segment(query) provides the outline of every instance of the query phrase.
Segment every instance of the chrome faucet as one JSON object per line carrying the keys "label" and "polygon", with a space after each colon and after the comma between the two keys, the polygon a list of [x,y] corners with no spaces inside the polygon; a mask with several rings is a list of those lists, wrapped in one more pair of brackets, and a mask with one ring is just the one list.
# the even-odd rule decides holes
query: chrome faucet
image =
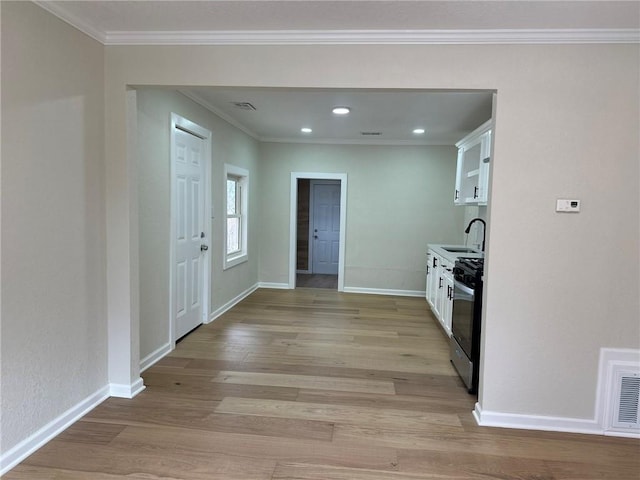
{"label": "chrome faucet", "polygon": [[467,227],[464,232],[466,233],[464,234],[469,234],[471,226],[477,221],[481,222],[483,225],[483,237],[481,249],[483,253],[485,249],[486,227],[486,223],[483,219],[479,218],[473,218],[469,223]]}

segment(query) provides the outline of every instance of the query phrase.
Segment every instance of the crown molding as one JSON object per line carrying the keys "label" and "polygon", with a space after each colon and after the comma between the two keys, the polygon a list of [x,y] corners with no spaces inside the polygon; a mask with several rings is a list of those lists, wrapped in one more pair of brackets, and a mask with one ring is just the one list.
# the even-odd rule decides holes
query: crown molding
{"label": "crown molding", "polygon": [[333,45],[356,44],[442,45],[459,44],[596,44],[600,43],[633,44],[640,43],[640,29],[532,29],[510,30],[501,29],[497,30],[339,30],[313,31],[290,30],[282,31],[207,31],[145,32],[106,32],[104,45]]}
{"label": "crown molding", "polygon": [[50,2],[43,0],[33,0],[37,5],[105,45],[305,45],[384,44],[417,45],[494,44],[640,44],[640,29],[475,29],[453,30],[290,30],[202,31],[103,31],[74,15],[62,6],[64,2]]}
{"label": "crown molding", "polygon": [[451,147],[453,143],[448,143],[442,140],[437,142],[426,140],[422,141],[412,140],[368,139],[353,139],[331,138],[298,138],[294,137],[288,138],[275,138],[265,137],[260,139],[261,142],[268,143],[303,144],[332,145],[349,145],[372,146],[412,146],[416,147],[425,146],[444,146]]}
{"label": "crown molding", "polygon": [[44,0],[33,0],[33,3],[39,6],[45,10],[69,24],[92,38],[105,45],[107,44],[107,37],[105,33],[82,19],[72,14],[58,4]]}

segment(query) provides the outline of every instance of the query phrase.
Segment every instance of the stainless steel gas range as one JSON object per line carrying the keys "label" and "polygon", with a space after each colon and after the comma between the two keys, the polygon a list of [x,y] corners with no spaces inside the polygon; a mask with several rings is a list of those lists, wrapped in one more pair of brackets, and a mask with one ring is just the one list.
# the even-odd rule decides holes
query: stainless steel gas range
{"label": "stainless steel gas range", "polygon": [[480,356],[480,339],[484,258],[461,258],[456,261],[453,272],[454,278],[452,328],[452,335],[450,341],[450,349],[451,361],[471,394],[477,393]]}

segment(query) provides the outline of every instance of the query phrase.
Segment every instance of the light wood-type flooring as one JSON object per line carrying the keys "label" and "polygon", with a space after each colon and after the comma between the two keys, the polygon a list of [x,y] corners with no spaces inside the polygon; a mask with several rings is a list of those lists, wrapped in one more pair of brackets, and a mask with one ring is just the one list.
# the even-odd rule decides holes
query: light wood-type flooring
{"label": "light wood-type flooring", "polygon": [[471,414],[476,399],[468,394],[449,363],[447,341],[429,313],[424,299],[348,294],[322,289],[264,290],[257,291],[213,323],[200,327],[179,343],[175,351],[142,374],[147,388],[133,400],[110,398],[7,474],[6,479],[71,479],[113,480],[118,479],[332,480],[590,480],[594,479],[633,480],[640,479],[640,442],[634,439],[478,427]]}

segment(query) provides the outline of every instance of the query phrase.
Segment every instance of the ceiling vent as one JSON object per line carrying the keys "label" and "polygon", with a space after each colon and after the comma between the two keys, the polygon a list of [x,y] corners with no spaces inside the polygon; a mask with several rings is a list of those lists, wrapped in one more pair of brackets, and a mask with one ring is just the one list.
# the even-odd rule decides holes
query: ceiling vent
{"label": "ceiling vent", "polygon": [[255,111],[257,110],[255,106],[254,106],[249,102],[231,102],[237,109],[251,111]]}
{"label": "ceiling vent", "polygon": [[381,132],[361,132],[361,135],[364,136],[380,136],[381,134]]}

